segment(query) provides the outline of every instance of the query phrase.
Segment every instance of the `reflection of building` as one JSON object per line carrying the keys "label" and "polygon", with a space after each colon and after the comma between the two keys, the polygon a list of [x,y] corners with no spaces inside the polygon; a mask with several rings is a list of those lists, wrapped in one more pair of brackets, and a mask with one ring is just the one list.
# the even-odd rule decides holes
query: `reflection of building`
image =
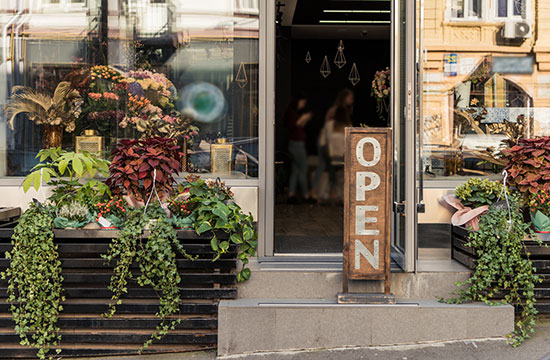
{"label": "reflection of building", "polygon": [[[184,0],[129,0],[125,1],[107,0],[36,0],[0,1],[0,26],[3,30],[1,43],[2,59],[0,67],[0,107],[5,104],[14,85],[32,86],[47,91],[52,91],[56,83],[77,67],[85,67],[97,64],[108,64],[124,71],[138,67],[139,58],[144,58],[155,69],[168,75],[179,91],[192,82],[204,81],[213,84],[223,91],[226,104],[223,118],[215,124],[201,126],[202,133],[240,139],[251,139],[249,152],[257,156],[258,118],[258,66],[259,0],[220,0],[216,1]],[[40,132],[32,122],[19,121],[15,132],[0,126],[0,149],[6,149],[18,160],[8,159],[21,165],[16,171],[6,169],[5,155],[0,158],[0,175],[23,175],[35,164],[34,154],[41,147]],[[241,68],[241,86],[233,86],[238,75]]]}
{"label": "reflection of building", "polygon": [[460,121],[460,110],[475,107],[485,107],[487,112],[481,119],[481,124],[499,122],[506,120],[514,122],[521,116],[534,118],[533,124],[526,129],[526,136],[542,135],[547,131],[550,112],[550,38],[546,35],[550,27],[550,2],[523,0],[486,1],[425,0],[423,24],[424,76],[424,143],[429,146],[426,150],[434,149],[439,146],[448,147],[463,145],[464,133],[457,133],[457,125]]}

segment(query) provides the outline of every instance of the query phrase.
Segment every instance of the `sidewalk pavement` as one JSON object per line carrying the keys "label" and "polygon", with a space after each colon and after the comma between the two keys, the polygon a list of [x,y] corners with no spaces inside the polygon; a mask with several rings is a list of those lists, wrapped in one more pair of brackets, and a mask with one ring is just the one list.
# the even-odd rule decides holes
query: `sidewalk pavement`
{"label": "sidewalk pavement", "polygon": [[[518,348],[513,348],[502,339],[492,339],[481,341],[457,341],[442,343],[380,347],[362,348],[353,348],[307,351],[298,351],[241,355],[218,357],[217,360],[355,360],[359,359],[372,360],[516,360],[550,360],[550,318],[544,318],[537,323],[535,335]],[[139,356],[89,358],[88,360],[199,360],[209,360],[216,359],[216,354],[212,351]]]}

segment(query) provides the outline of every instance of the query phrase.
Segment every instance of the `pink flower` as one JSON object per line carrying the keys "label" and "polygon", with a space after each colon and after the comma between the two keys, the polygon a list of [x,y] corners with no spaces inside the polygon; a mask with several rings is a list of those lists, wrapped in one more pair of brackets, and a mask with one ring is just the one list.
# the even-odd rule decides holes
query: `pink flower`
{"label": "pink flower", "polygon": [[161,119],[164,121],[168,123],[169,123],[173,124],[175,121],[176,120],[172,117],[168,115],[166,115]]}

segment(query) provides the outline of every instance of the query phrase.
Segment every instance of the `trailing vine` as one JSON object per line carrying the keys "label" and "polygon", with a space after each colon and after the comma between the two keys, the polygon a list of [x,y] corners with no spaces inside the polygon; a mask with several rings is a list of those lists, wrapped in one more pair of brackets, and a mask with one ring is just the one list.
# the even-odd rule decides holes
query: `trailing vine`
{"label": "trailing vine", "polygon": [[[196,259],[188,254],[177,239],[177,233],[161,208],[157,204],[150,207],[145,216],[142,209],[130,209],[127,219],[117,238],[112,241],[109,254],[103,256],[107,262],[117,260],[113,275],[108,289],[113,293],[106,317],[112,317],[116,312],[116,306],[122,303],[121,296],[127,292],[128,279],[132,278],[131,266],[135,261],[139,263],[140,274],[137,278],[137,283],[141,286],[151,286],[159,296],[159,310],[155,315],[161,320],[150,338],[145,342],[140,350],[146,348],[155,340],[159,340],[170,330],[174,330],[176,325],[180,323],[180,319],[170,320],[170,317],[179,311],[181,302],[179,284],[181,280],[178,271],[176,257],[176,250],[190,260]],[[142,232],[149,218],[156,220],[151,227],[147,241],[142,241]]]}
{"label": "trailing vine", "polygon": [[110,244],[110,252],[101,256],[108,264],[118,258],[108,289],[112,292],[111,300],[108,311],[104,315],[111,318],[116,312],[116,306],[122,303],[121,296],[128,292],[127,286],[128,279],[132,278],[132,274],[130,268],[136,258],[138,241],[140,240],[145,223],[142,212],[138,209],[130,208],[126,219],[124,223],[124,227],[120,230],[118,237],[114,238]]}
{"label": "trailing vine", "polygon": [[464,282],[456,282],[457,287],[464,287],[454,291],[458,298],[446,299],[447,303],[461,303],[465,301],[482,301],[489,305],[506,304],[514,304],[521,312],[515,323],[515,330],[508,336],[510,345],[518,346],[533,333],[537,313],[534,294],[535,284],[541,281],[530,259],[523,254],[527,254],[523,241],[527,234],[531,234],[530,225],[524,222],[517,198],[512,197],[510,201],[510,213],[506,207],[491,206],[487,214],[481,217],[478,231],[469,233],[469,241],[466,246],[473,248],[477,256],[475,271],[471,277]]}
{"label": "trailing vine", "polygon": [[[6,258],[10,260],[9,268],[1,274],[2,279],[8,279],[8,297],[7,301],[11,303],[10,311],[16,324],[15,331],[20,337],[21,345],[34,347],[38,350],[37,355],[39,359],[46,359],[51,348],[57,346],[61,338],[57,324],[59,314],[62,309],[61,302],[65,300],[62,294],[62,286],[61,263],[59,259],[58,246],[54,243],[53,224],[53,214],[39,204],[31,203],[30,208],[21,216],[12,236],[13,251],[6,253]],[[62,349],[55,349],[58,354]]]}
{"label": "trailing vine", "polygon": [[192,256],[188,255],[179,242],[177,238],[177,232],[165,216],[157,220],[152,227],[150,235],[144,246],[142,245],[138,253],[139,265],[141,274],[137,279],[139,286],[151,286],[159,295],[160,308],[156,315],[162,320],[157,326],[155,331],[151,336],[143,345],[142,349],[147,348],[156,338],[157,340],[166,335],[169,330],[174,330],[176,325],[180,323],[181,319],[169,320],[170,317],[179,311],[181,302],[179,284],[181,280],[178,271],[174,248],[178,250],[182,255],[191,260],[195,260]]}

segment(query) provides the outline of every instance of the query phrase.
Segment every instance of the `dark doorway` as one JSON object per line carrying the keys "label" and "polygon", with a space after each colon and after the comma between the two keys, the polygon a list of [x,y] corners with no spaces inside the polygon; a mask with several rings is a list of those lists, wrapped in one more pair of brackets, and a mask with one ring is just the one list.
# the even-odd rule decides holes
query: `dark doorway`
{"label": "dark doorway", "polygon": [[[383,127],[388,125],[388,115],[380,116],[377,112],[377,100],[371,96],[372,83],[375,73],[390,66],[390,39],[391,1],[380,1],[288,0],[279,2],[276,47],[276,92],[275,235],[274,252],[281,254],[326,253],[342,253],[343,219],[343,154],[339,153],[338,142],[343,141],[343,137],[337,133],[342,130],[342,126],[360,126]],[[304,190],[303,181],[295,180],[298,167],[301,175],[305,173],[307,184]],[[299,109],[296,103],[298,98],[308,99],[306,105]],[[347,94],[352,94],[353,101],[345,100]],[[306,123],[297,123],[305,119],[304,114],[309,114]]]}

